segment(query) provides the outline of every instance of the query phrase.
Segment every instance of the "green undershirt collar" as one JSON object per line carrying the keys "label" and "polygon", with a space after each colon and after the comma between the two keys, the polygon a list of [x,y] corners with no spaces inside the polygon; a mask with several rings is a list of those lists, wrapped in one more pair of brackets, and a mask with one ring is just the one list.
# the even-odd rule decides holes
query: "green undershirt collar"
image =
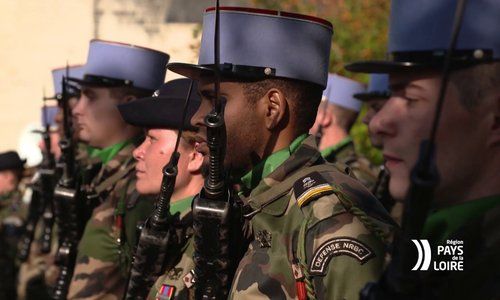
{"label": "green undershirt collar", "polygon": [[98,156],[98,154],[101,150],[97,148],[93,147],[89,145],[86,145],[86,150],[89,158],[90,157],[94,157]]}
{"label": "green undershirt collar", "polygon": [[262,179],[266,177],[289,158],[299,147],[302,143],[308,136],[308,134],[303,134],[298,137],[287,147],[272,154],[260,162],[249,172],[242,177],[241,181],[244,187],[250,190],[254,189],[258,185]]}
{"label": "green undershirt collar", "polygon": [[170,212],[172,215],[178,212],[181,214],[185,211],[191,208],[191,204],[194,197],[192,196],[190,196],[183,199],[173,202],[170,206]]}
{"label": "green undershirt collar", "polygon": [[451,206],[437,211],[433,213],[427,218],[423,231],[423,236],[428,237],[432,236],[435,242],[442,243],[461,227],[471,220],[479,217],[487,211],[500,204],[500,195],[495,195]]}
{"label": "green undershirt collar", "polygon": [[343,147],[348,144],[352,142],[352,138],[349,136],[346,137],[336,144],[332,146],[326,148],[320,151],[322,156],[324,157],[328,157],[329,156],[333,153],[336,152]]}
{"label": "green undershirt collar", "polygon": [[114,158],[118,152],[133,142],[132,138],[131,140],[124,141],[102,149],[98,149],[94,148],[93,150],[90,150],[90,156],[91,158],[95,157],[99,157],[99,158],[105,166],[105,164],[106,164]]}

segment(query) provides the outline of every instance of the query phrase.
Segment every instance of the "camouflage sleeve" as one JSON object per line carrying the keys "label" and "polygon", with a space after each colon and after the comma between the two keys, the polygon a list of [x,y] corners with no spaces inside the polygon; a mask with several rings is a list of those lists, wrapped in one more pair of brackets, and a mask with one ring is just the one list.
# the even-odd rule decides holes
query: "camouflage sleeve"
{"label": "camouflage sleeve", "polygon": [[[380,276],[383,268],[385,253],[385,247],[382,241],[368,230],[364,223],[357,217],[343,209],[339,209],[340,202],[334,193],[320,198],[315,201],[310,212],[307,230],[303,230],[303,240],[298,243],[304,245],[305,267],[311,279],[310,283],[318,299],[358,299],[360,291],[367,282],[374,281]],[[331,203],[338,203],[336,206]]]}

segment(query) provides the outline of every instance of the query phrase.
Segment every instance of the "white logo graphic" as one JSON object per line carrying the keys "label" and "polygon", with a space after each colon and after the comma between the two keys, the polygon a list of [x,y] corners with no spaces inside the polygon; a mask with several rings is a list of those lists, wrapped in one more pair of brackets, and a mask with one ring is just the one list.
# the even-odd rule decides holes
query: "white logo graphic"
{"label": "white logo graphic", "polygon": [[412,270],[413,271],[418,270],[422,271],[426,271],[428,270],[431,263],[432,257],[432,253],[430,245],[428,241],[429,240],[424,239],[420,240],[412,239],[412,241],[415,245],[417,249],[418,253],[418,258],[416,263]]}
{"label": "white logo graphic", "polygon": [[311,177],[307,177],[302,180],[303,182],[303,186],[306,190],[307,189],[311,187],[316,183],[315,180],[314,181]]}
{"label": "white logo graphic", "polygon": [[428,271],[430,267],[434,271],[463,271],[464,265],[464,242],[461,240],[446,240],[445,245],[438,245],[435,253],[436,257],[433,259],[430,245],[428,240],[424,239],[412,239],[412,241],[416,246],[418,254],[418,258],[416,263],[412,270],[413,271]]}

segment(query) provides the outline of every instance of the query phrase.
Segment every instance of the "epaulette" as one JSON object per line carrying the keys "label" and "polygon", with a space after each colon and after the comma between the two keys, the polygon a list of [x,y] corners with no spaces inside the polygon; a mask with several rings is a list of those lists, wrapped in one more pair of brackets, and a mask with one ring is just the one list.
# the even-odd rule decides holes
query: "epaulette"
{"label": "epaulette", "polygon": [[319,172],[315,171],[302,177],[296,181],[293,186],[294,195],[298,205],[300,209],[301,208],[312,200],[319,198],[325,195],[331,194],[336,190],[331,184],[327,182]]}

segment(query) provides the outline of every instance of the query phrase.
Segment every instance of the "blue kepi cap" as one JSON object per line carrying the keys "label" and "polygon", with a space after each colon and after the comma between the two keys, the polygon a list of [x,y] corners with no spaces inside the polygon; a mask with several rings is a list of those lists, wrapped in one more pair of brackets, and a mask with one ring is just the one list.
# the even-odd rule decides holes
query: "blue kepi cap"
{"label": "blue kepi cap", "polygon": [[160,87],[164,81],[166,72],[166,66],[169,59],[169,55],[163,52],[143,47],[122,43],[99,40],[94,39],[90,43],[88,56],[84,71],[84,76],[83,80],[71,79],[83,85],[89,85],[109,87],[118,86],[128,86],[149,91],[153,91]]}
{"label": "blue kepi cap", "polygon": [[[220,74],[225,77],[258,80],[277,77],[304,81],[316,84],[325,88],[327,83],[328,69],[333,28],[330,22],[319,18],[291,13],[268,10],[236,7],[220,7]],[[214,59],[215,9],[210,8],[205,11],[203,22],[203,30],[198,65],[175,63],[169,64],[168,68],[174,72],[195,79],[205,75],[213,75]]]}
{"label": "blue kepi cap", "polygon": [[[397,0],[392,2],[390,22],[389,45],[389,52],[391,59],[386,61],[364,61],[351,64],[346,67],[349,71],[371,73],[384,73],[400,71],[416,68],[441,68],[451,39],[454,22],[454,16],[458,0]],[[467,1],[459,34],[456,48],[452,55],[452,65],[457,67],[480,63],[495,61],[500,59],[500,0],[474,0]]]}

